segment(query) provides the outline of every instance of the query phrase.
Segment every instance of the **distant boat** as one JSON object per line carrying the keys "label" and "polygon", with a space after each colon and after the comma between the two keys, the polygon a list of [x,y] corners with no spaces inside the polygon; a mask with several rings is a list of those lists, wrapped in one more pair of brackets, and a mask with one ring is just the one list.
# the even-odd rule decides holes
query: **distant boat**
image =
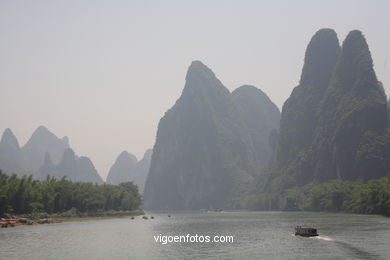
{"label": "distant boat", "polygon": [[148,217],[144,215],[144,216],[141,217],[146,220],[148,219]]}
{"label": "distant boat", "polygon": [[318,236],[317,229],[311,227],[307,227],[297,226],[295,228],[295,235],[299,235],[305,237]]}

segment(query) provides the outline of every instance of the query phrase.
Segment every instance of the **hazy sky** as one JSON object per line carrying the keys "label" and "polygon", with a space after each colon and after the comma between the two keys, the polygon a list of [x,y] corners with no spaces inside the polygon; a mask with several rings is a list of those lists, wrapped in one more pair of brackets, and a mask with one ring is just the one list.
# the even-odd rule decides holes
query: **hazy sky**
{"label": "hazy sky", "polygon": [[209,0],[179,1],[93,1],[30,1],[0,0],[0,132],[8,127],[12,129],[22,146],[39,125],[45,125],[59,137],[69,136],[70,144],[77,154],[89,156],[104,179],[109,168],[121,151],[126,150],[140,158],[146,149],[154,145],[158,121],[180,95],[183,87],[186,71],[192,60],[201,60],[213,70],[230,91],[244,84],[251,84],[263,89],[280,108],[299,79],[306,46],[312,36],[318,29],[326,27],[335,29],[341,42],[352,28],[362,30],[368,41],[378,77],[384,84],[387,94],[390,90],[389,60],[390,56],[390,1],[243,1]]}

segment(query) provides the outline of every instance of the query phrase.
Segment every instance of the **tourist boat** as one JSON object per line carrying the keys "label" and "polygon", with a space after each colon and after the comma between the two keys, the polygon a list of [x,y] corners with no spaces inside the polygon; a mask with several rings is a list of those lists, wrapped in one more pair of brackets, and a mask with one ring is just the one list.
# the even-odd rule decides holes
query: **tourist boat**
{"label": "tourist boat", "polygon": [[298,235],[306,237],[317,236],[318,236],[317,229],[310,227],[306,227],[299,226],[295,227],[295,235]]}

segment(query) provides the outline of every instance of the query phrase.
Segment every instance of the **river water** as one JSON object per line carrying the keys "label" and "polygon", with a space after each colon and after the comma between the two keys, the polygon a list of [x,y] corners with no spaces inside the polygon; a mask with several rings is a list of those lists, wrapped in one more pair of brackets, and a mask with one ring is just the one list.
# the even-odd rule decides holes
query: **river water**
{"label": "river water", "polygon": [[[61,223],[0,229],[0,259],[242,259],[364,259],[390,259],[390,218],[369,215],[293,212],[169,212],[172,216],[168,217],[167,213],[148,213],[153,215],[155,219],[143,220],[140,216],[134,219],[126,218],[103,220]],[[233,243],[204,243],[188,242],[163,244],[155,241],[155,236],[164,236],[185,235],[189,234],[193,236],[233,236]],[[311,238],[305,238],[293,235],[293,230],[295,225],[309,225],[317,228],[320,236]]]}

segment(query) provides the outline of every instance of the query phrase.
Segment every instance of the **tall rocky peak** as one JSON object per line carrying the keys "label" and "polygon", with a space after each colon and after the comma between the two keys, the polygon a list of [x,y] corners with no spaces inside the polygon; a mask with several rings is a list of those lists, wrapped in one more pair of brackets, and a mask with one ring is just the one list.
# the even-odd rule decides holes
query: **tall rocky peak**
{"label": "tall rocky peak", "polygon": [[[359,30],[354,30],[349,33],[343,43],[343,47],[341,57],[336,70],[335,74],[335,79],[340,80],[339,85],[343,85],[345,87],[359,87],[354,84],[359,83],[365,90],[367,84],[378,84],[377,78],[375,72],[373,68],[373,63],[369,49],[367,43],[363,34]],[[364,80],[361,82],[356,82],[356,80]]]}
{"label": "tall rocky peak", "polygon": [[215,112],[224,112],[219,110],[221,110],[225,104],[224,98],[230,95],[229,91],[216,77],[214,73],[205,65],[199,61],[193,61],[190,66],[187,73],[186,78],[186,83],[181,96],[177,103],[183,102],[187,104],[192,103],[192,105],[198,107],[202,106],[206,109],[215,109]]}
{"label": "tall rocky peak", "polygon": [[187,72],[186,77],[186,85],[184,89],[184,91],[204,89],[220,88],[225,89],[222,84],[216,77],[213,71],[210,69],[200,61],[193,61],[190,66]]}
{"label": "tall rocky peak", "polygon": [[285,165],[292,161],[299,153],[308,148],[314,137],[314,131],[317,121],[317,114],[320,103],[328,87],[330,81],[339,56],[340,50],[339,42],[336,33],[331,29],[321,29],[314,34],[306,50],[303,68],[299,85],[295,87],[291,95],[284,104],[281,116],[279,142],[277,149],[276,162],[280,165]]}
{"label": "tall rocky peak", "polygon": [[252,142],[257,153],[257,157],[262,168],[265,167],[271,158],[272,150],[269,143],[271,131],[279,129],[280,117],[280,112],[278,108],[263,91],[253,86],[245,85],[238,88],[232,92],[232,98],[239,108],[241,113],[241,117],[248,128]]}
{"label": "tall rocky peak", "polygon": [[8,149],[19,149],[20,147],[18,141],[16,137],[11,130],[12,129],[7,128],[3,133],[0,143],[2,144],[0,145]]}
{"label": "tall rocky peak", "polygon": [[[382,85],[377,79],[373,66],[373,61],[366,40],[360,31],[355,30],[349,33],[344,42],[339,61],[337,65],[331,82],[321,106],[319,114],[319,125],[314,146],[320,154],[325,153],[326,163],[322,162],[328,167],[322,166],[320,161],[316,161],[315,172],[318,179],[340,178],[345,179],[369,179],[375,176],[383,176],[386,172],[385,162],[381,159],[386,145],[381,145],[375,140],[385,133],[389,125],[387,101]],[[378,164],[384,166],[378,168]],[[372,169],[376,169],[374,174]]]}
{"label": "tall rocky peak", "polygon": [[337,65],[330,85],[322,103],[321,112],[319,116],[322,117],[322,124],[326,124],[332,120],[336,120],[338,116],[343,115],[343,123],[353,123],[346,120],[358,120],[357,124],[355,129],[362,133],[369,130],[388,128],[389,123],[387,113],[387,101],[382,84],[378,81],[373,67],[373,63],[367,43],[362,33],[357,30],[349,32],[344,42],[339,61]]}
{"label": "tall rocky peak", "polygon": [[238,194],[245,195],[239,187],[243,188],[250,183],[254,176],[258,175],[259,169],[255,151],[249,134],[240,112],[230,93],[215,76],[213,72],[198,60],[191,64],[186,77],[186,83],[182,95],[173,107],[160,120],[149,173],[146,183],[144,195],[146,208],[161,209],[188,209],[234,207],[234,200]]}
{"label": "tall rocky peak", "polygon": [[28,142],[23,146],[24,168],[34,171],[38,169],[42,164],[44,160],[44,156],[46,152],[49,152],[54,163],[59,163],[65,150],[65,149],[69,148],[68,138],[66,137],[62,139],[59,138],[51,132],[44,126],[39,126],[34,132]]}
{"label": "tall rocky peak", "polygon": [[[324,89],[314,84],[302,85],[307,80],[301,80],[301,84],[295,89],[283,107],[282,113],[276,165],[270,180],[278,187],[289,187],[297,185],[302,185],[312,182],[324,182],[332,179],[353,180],[359,179],[366,180],[381,177],[389,173],[390,161],[390,138],[388,106],[383,87],[377,79],[373,67],[373,63],[367,43],[362,33],[356,30],[349,33],[344,42],[341,50],[335,63],[329,63],[329,68],[333,66],[333,73],[324,70],[327,79],[331,75],[328,85]],[[306,78],[304,70],[312,70],[304,68],[302,78]],[[338,48],[334,47],[334,52],[339,53]],[[320,78],[326,78],[321,73]],[[316,67],[312,63],[309,67]],[[311,82],[315,82],[314,78]]]}
{"label": "tall rocky peak", "polygon": [[21,151],[17,139],[10,129],[8,127],[4,132],[1,139],[0,144],[0,170],[8,174],[12,174],[14,173],[20,176],[26,173],[24,169],[21,166]]}
{"label": "tall rocky peak", "polygon": [[340,47],[336,32],[332,29],[321,29],[315,33],[308,45],[305,54],[304,64],[299,84],[302,88],[309,88],[312,86],[316,87],[317,91],[321,89],[327,88],[339,55]]}
{"label": "tall rocky peak", "polygon": [[[362,109],[373,109],[373,105],[379,106],[382,112],[384,104],[387,106],[387,99],[381,82],[378,81],[373,67],[373,63],[367,43],[362,33],[358,30],[354,30],[349,33],[343,43],[343,48],[330,85],[322,104],[322,112],[330,114],[337,110],[349,110],[358,112]],[[383,123],[378,127],[386,127],[388,124],[387,120],[378,120]],[[348,98],[352,103],[337,102],[344,101]],[[359,107],[356,106],[358,101]],[[383,118],[383,115],[375,115],[380,116]]]}
{"label": "tall rocky peak", "polygon": [[137,162],[137,158],[133,155],[127,152],[128,151],[123,151],[118,157],[115,162],[110,169],[107,177],[107,181],[106,182],[110,184],[119,184],[123,182],[128,182],[133,180],[136,173],[135,173]]}

